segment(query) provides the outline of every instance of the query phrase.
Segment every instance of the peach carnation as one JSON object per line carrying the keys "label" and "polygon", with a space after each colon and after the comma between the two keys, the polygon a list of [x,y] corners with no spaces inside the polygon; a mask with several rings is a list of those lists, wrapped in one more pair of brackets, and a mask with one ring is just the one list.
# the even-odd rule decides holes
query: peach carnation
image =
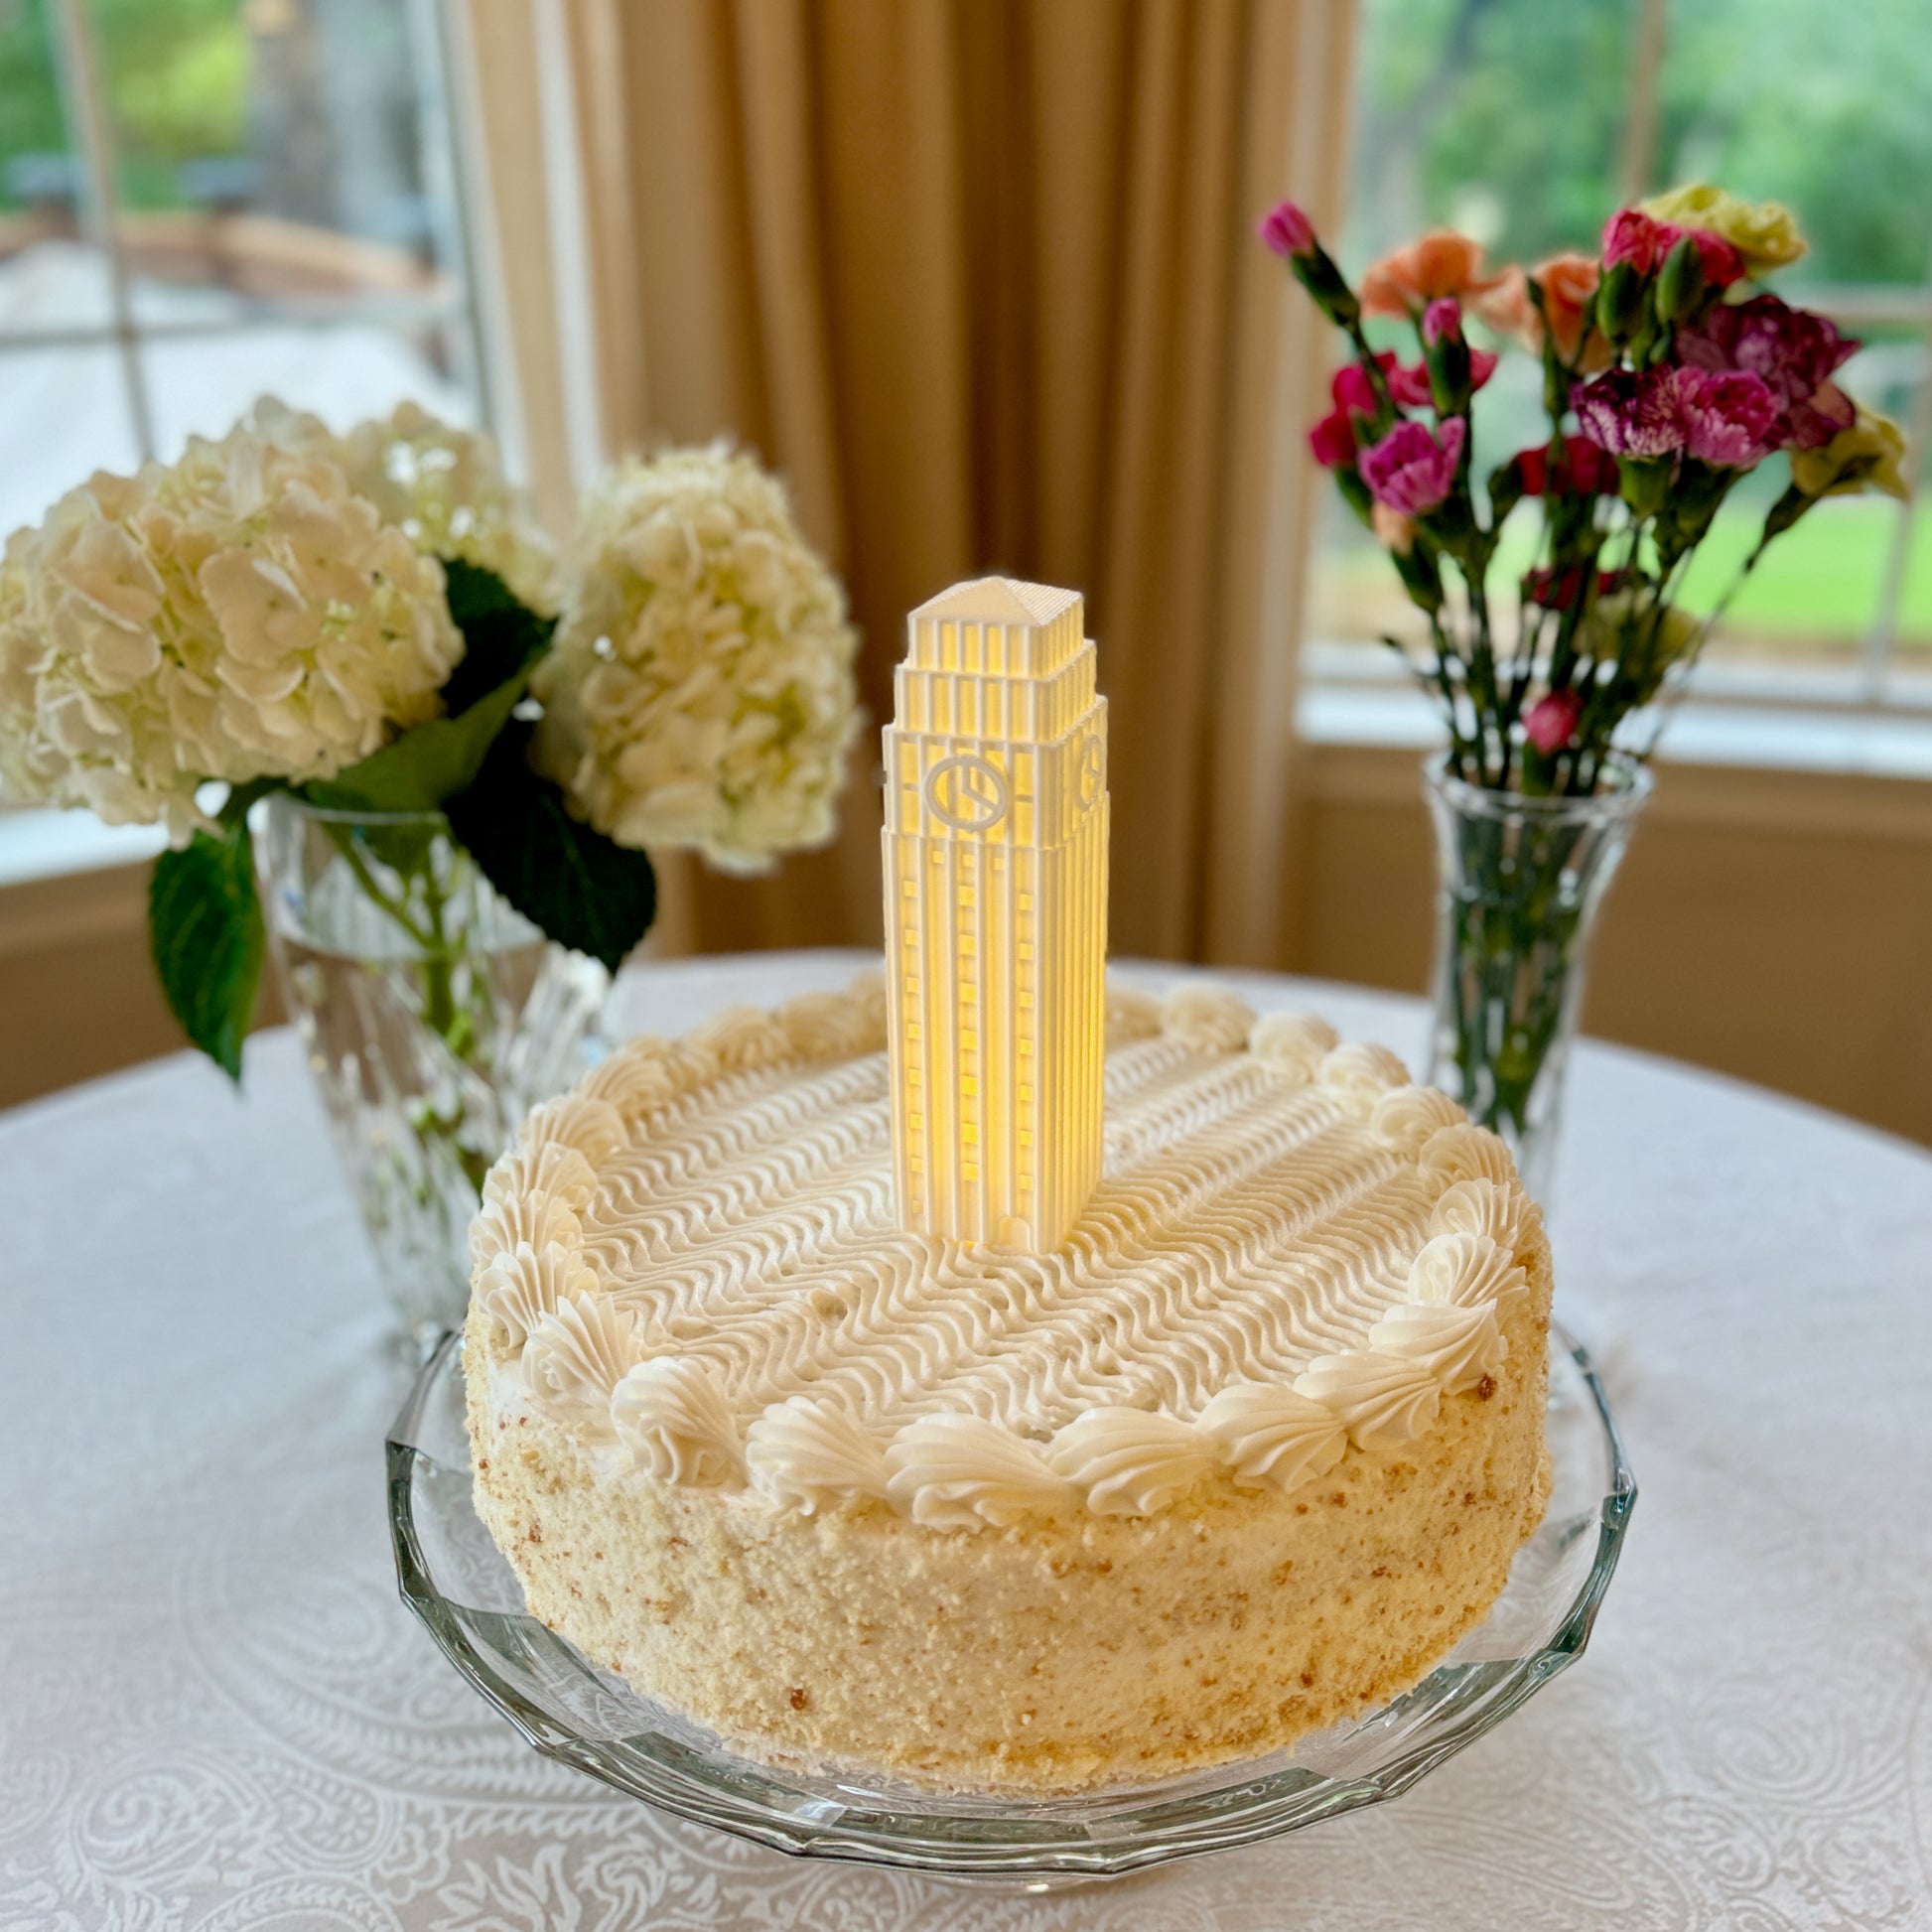
{"label": "peach carnation", "polygon": [[1471,239],[1449,230],[1436,229],[1376,262],[1365,272],[1360,287],[1360,301],[1364,315],[1410,316],[1443,297],[1468,298],[1480,296],[1498,285],[1502,276],[1482,276],[1482,247]]}

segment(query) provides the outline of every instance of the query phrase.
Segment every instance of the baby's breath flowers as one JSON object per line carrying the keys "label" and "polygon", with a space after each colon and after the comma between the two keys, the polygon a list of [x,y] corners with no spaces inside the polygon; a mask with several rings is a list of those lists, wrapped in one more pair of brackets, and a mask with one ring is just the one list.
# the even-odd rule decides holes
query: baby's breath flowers
{"label": "baby's breath flowers", "polygon": [[832,836],[847,748],[858,726],[853,663],[857,642],[839,582],[803,540],[781,484],[748,456],[720,444],[622,464],[594,485],[583,505],[554,651],[537,669],[532,688],[545,705],[533,755],[593,826],[623,846],[691,847],[723,871],[765,871],[779,853],[820,845]]}

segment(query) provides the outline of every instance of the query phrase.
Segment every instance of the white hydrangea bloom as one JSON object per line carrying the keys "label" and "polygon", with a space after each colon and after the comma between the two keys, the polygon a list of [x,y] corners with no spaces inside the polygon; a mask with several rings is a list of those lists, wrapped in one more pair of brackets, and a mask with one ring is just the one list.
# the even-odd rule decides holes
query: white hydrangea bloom
{"label": "white hydrangea bloom", "polygon": [[324,778],[373,752],[394,732],[438,714],[440,689],[464,649],[445,603],[443,570],[350,485],[330,454],[275,435],[275,425],[242,424],[217,443],[196,438],[175,466],[148,465],[132,480],[100,474],[62,499],[40,527],[15,534],[0,567],[0,788],[9,800],[89,807],[109,823],[165,821],[179,842],[201,822],[194,796],[202,782]]}
{"label": "white hydrangea bloom", "polygon": [[596,828],[623,845],[694,848],[723,871],[764,871],[778,853],[820,845],[832,836],[846,751],[857,729],[854,632],[839,581],[803,541],[781,485],[748,457],[722,444],[623,463],[606,474],[585,496],[555,650],[537,667],[532,688],[545,704],[534,757]]}
{"label": "white hydrangea bloom", "polygon": [[374,503],[386,521],[399,525],[421,549],[446,559],[459,558],[494,573],[524,605],[546,616],[557,612],[558,568],[554,546],[537,521],[526,493],[508,483],[493,440],[449,426],[407,401],[385,420],[362,423],[340,440],[341,460],[351,487]]}

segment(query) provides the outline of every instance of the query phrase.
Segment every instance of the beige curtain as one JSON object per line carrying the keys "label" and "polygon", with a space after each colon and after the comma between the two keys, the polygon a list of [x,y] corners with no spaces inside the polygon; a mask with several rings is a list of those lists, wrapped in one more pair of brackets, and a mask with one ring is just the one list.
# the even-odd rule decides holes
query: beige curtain
{"label": "beige curtain", "polygon": [[[575,0],[571,10],[602,385],[612,449],[734,434],[786,476],[806,529],[842,569],[865,639],[861,684],[875,727],[886,720],[906,611],[952,581],[992,569],[1084,590],[1110,713],[1114,830],[1111,943],[1115,952],[1270,962],[1282,949],[1295,618],[1308,487],[1297,435],[1318,378],[1319,345],[1301,302],[1251,236],[1256,211],[1286,191],[1331,211],[1337,195],[1350,10],[1312,0]],[[863,740],[837,845],[755,884],[673,875],[666,936],[703,949],[879,940],[877,729]]]}

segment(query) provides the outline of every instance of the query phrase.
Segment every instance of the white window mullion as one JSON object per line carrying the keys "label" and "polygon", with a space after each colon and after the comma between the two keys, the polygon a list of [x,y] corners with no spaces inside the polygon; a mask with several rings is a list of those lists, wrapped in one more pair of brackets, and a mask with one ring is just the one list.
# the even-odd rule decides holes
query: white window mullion
{"label": "white window mullion", "polygon": [[1874,706],[1883,704],[1895,654],[1900,611],[1911,563],[1914,522],[1918,506],[1918,481],[1932,434],[1932,289],[1924,292],[1925,356],[1906,429],[1908,487],[1906,498],[1896,505],[1896,521],[1885,563],[1878,609],[1865,650],[1861,683],[1863,700]]}
{"label": "white window mullion", "polygon": [[97,55],[83,0],[56,0],[63,56],[62,64],[69,120],[79,138],[86,181],[84,225],[100,254],[108,277],[112,338],[116,345],[137,447],[144,462],[155,458],[157,449],[118,219],[118,196],[107,100],[102,87]]}

